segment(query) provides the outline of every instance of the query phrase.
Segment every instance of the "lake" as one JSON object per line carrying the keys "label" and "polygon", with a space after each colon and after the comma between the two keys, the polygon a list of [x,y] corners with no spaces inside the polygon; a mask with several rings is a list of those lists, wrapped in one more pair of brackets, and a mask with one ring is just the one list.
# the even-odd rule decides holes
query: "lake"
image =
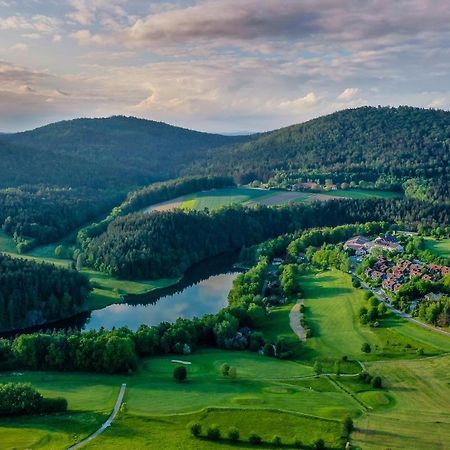
{"label": "lake", "polygon": [[162,322],[173,322],[179,317],[190,319],[196,316],[200,317],[206,314],[215,313],[227,305],[227,296],[237,275],[237,271],[210,276],[201,281],[184,288],[180,291],[173,294],[160,294],[159,298],[146,304],[136,304],[128,303],[111,305],[103,309],[91,312],[83,328],[86,330],[104,328],[109,329],[116,327],[126,326],[134,331],[142,324],[157,325]]}

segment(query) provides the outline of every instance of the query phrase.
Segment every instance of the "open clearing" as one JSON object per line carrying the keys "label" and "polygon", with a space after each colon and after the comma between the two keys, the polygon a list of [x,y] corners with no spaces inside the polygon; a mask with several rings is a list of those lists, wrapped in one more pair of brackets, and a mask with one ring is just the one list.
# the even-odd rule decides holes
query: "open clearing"
{"label": "open clearing", "polygon": [[438,240],[431,238],[425,238],[425,244],[427,249],[436,254],[439,256],[443,256],[449,258],[450,258],[450,238]]}
{"label": "open clearing", "polygon": [[201,210],[207,208],[212,210],[233,204],[241,204],[249,206],[261,205],[274,206],[289,203],[320,201],[329,200],[335,198],[353,198],[357,199],[372,198],[394,198],[399,197],[403,194],[389,191],[371,190],[349,190],[327,191],[318,193],[310,192],[293,192],[281,190],[272,190],[243,187],[235,187],[199,192],[180,197],[151,206],[143,210],[147,212],[154,211],[165,211],[179,208]]}

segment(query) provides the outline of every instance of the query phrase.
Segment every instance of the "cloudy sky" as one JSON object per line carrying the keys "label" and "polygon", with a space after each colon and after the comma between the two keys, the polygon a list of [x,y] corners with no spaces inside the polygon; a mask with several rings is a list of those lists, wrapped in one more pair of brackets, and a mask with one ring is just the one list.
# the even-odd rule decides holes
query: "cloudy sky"
{"label": "cloudy sky", "polygon": [[450,1],[438,0],[149,0],[0,0],[0,131],[22,130],[61,119],[85,116],[135,115],[202,130],[225,132],[257,131],[277,128],[341,109],[362,105],[392,105],[405,104],[448,109],[450,105]]}

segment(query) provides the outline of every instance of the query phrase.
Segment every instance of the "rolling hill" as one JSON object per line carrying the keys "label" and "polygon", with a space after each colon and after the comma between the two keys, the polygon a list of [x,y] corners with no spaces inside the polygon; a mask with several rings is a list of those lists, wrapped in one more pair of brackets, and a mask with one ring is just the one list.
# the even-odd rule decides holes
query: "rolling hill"
{"label": "rolling hill", "polygon": [[448,193],[450,149],[450,112],[446,111],[406,107],[393,108],[387,107],[363,107],[342,111],[268,133],[244,143],[234,144],[218,152],[208,152],[207,162],[194,163],[190,170],[197,173],[204,172],[233,174],[239,182],[246,183],[257,179],[265,181],[280,171],[314,177],[320,176],[332,178],[337,181],[375,181],[381,176],[401,180],[407,178],[419,178],[432,180],[438,197],[445,197]]}
{"label": "rolling hill", "polygon": [[128,186],[176,176],[182,166],[201,158],[207,149],[213,154],[215,148],[228,144],[240,143],[253,138],[248,136],[227,136],[198,132],[153,121],[121,116],[115,116],[110,118],[90,119],[78,119],[55,123],[29,131],[0,136],[0,187],[40,183],[60,185],[99,187],[116,186]]}

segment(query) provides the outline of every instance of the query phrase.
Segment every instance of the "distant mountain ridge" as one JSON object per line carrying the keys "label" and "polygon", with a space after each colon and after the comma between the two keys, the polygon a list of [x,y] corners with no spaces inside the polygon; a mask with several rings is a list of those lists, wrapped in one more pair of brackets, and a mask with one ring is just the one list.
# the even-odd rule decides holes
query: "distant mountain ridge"
{"label": "distant mountain ridge", "polygon": [[204,152],[224,145],[244,142],[252,138],[248,136],[226,136],[195,131],[169,125],[164,123],[130,117],[114,116],[109,118],[99,119],[77,119],[59,122],[28,131],[0,136],[0,156],[3,163],[0,169],[0,186],[43,183],[80,186],[103,187],[116,184],[127,185],[143,184],[155,180],[175,177],[182,166],[189,164],[194,160],[201,158]]}

